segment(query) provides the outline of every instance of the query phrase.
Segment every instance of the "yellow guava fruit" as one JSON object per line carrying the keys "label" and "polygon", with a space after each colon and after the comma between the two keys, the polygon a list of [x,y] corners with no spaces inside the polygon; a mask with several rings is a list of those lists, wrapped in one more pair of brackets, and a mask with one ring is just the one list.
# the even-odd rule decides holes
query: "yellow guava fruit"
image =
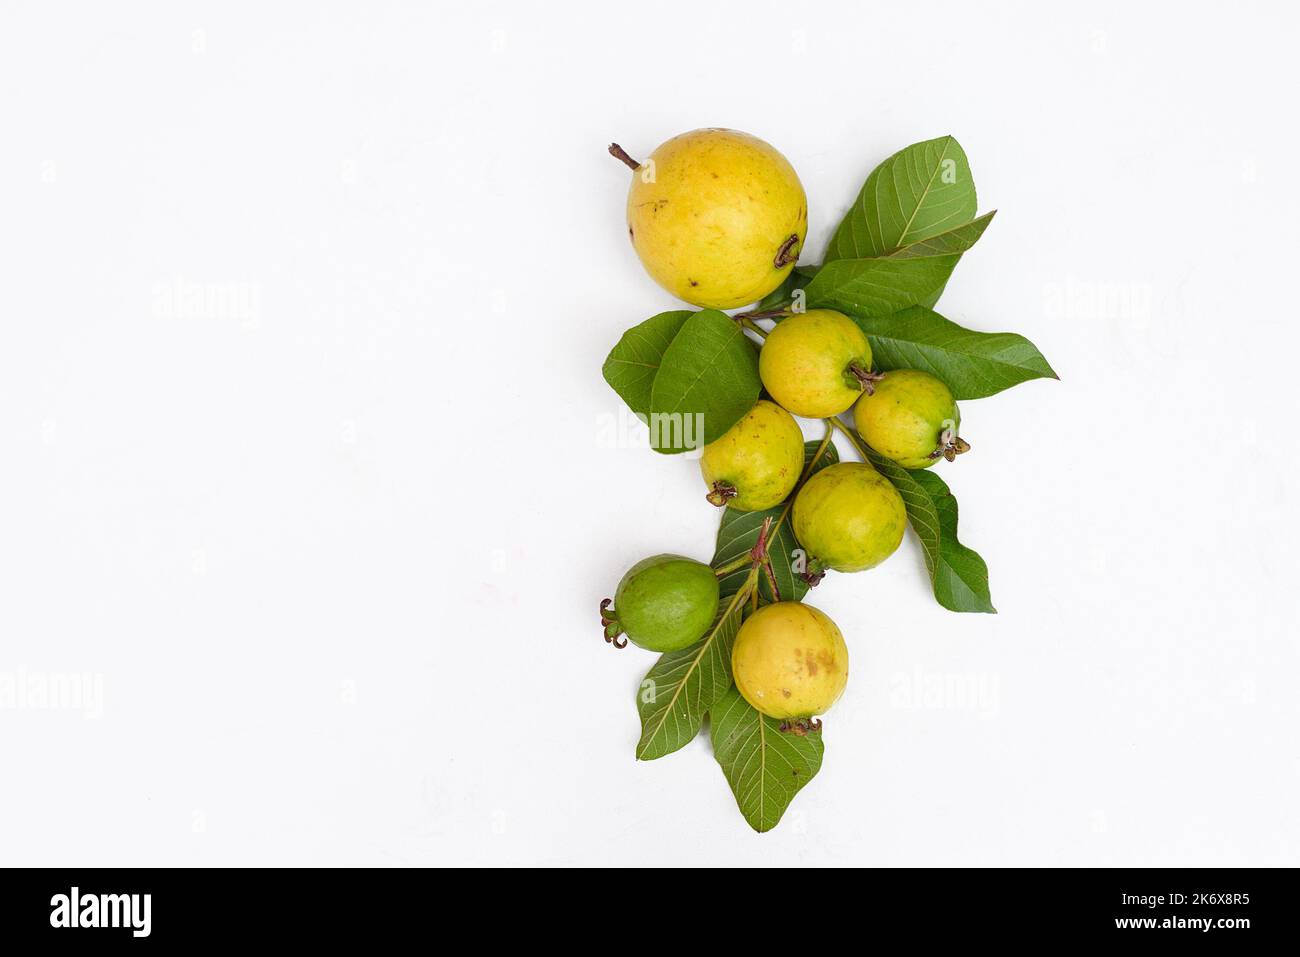
{"label": "yellow guava fruit", "polygon": [[825,468],[811,477],[800,490],[793,505],[792,519],[795,536],[807,554],[810,572],[814,575],[827,568],[843,572],[859,571],[874,567],[894,553],[901,543],[906,523],[906,510],[901,496],[894,486],[870,465],[861,463],[839,463]]}
{"label": "yellow guava fruit", "polygon": [[824,713],[836,702],[846,686],[848,671],[848,651],[841,632],[829,617],[817,609],[799,602],[788,601],[766,605],[755,612],[740,626],[733,646],[732,669],[737,689],[749,704],[762,713],[776,719],[796,719]]}
{"label": "yellow guava fruit", "polygon": [[759,370],[764,387],[779,404],[796,415],[818,418],[836,416],[850,408],[881,377],[871,372],[872,352],[867,336],[851,319],[841,313],[827,309],[815,309],[781,320],[764,340],[760,354]]}
{"label": "yellow guava fruit", "polygon": [[615,145],[609,151],[635,168],[627,204],[628,229],[634,248],[651,277],[678,298],[704,308],[729,309],[753,303],[773,291],[793,268],[807,232],[807,200],[801,184],[791,164],[769,144],[748,134],[728,129],[703,129],[678,135],[660,146],[640,165]]}
{"label": "yellow guava fruit", "polygon": [[951,392],[943,382],[929,373],[912,369],[888,371],[876,385],[873,394],[863,396],[854,408],[854,422],[859,433],[871,448],[908,469],[928,468],[942,458],[950,462],[970,448],[969,444],[959,437],[960,414]]}
{"label": "yellow guava fruit", "polygon": [[703,448],[700,460],[701,472],[710,491],[706,497],[715,506],[727,505],[740,511],[755,511],[772,507],[785,500],[793,489],[803,471],[804,441],[801,430],[791,415],[770,401],[760,399],[749,412],[718,439]]}

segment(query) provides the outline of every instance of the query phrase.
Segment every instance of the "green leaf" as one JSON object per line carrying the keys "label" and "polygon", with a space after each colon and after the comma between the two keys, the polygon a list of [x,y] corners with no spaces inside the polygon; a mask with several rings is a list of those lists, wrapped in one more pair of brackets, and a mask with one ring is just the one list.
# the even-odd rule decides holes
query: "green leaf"
{"label": "green leaf", "polygon": [[924,297],[917,305],[933,309],[938,303],[946,287],[947,281],[932,293]]}
{"label": "green leaf", "polygon": [[963,328],[928,308],[914,307],[889,316],[850,315],[870,338],[874,365],[883,370],[913,368],[929,372],[942,380],[959,400],[987,397],[1019,383],[1038,378],[1057,378],[1056,374],[1035,346],[1025,338],[1015,333],[983,333]]}
{"label": "green leaf", "polygon": [[806,287],[820,267],[815,265],[797,266],[789,273],[780,286],[761,300],[752,311],[765,311],[781,307],[790,303],[796,290]]}
{"label": "green leaf", "polygon": [[997,613],[990,596],[987,565],[978,553],[960,543],[957,537],[957,502],[942,479],[929,470],[908,470],[873,450],[855,433],[860,446],[873,466],[893,484],[902,496],[911,525],[921,543],[936,600],[944,607],[957,612]]}
{"label": "green leaf", "polygon": [[685,322],[693,313],[688,310],[677,310],[658,314],[627,330],[606,359],[602,370],[605,380],[620,396],[634,413],[644,418],[649,415],[652,384],[665,352]]}
{"label": "green leaf", "polygon": [[[751,551],[757,542],[759,532],[765,518],[779,520],[789,504],[788,502],[763,511],[743,512],[728,507],[724,510],[719,528],[715,552],[711,565],[716,568],[724,566]],[[802,600],[810,586],[793,572],[795,550],[799,547],[793,533],[790,520],[787,514],[768,547],[781,600]],[[723,597],[730,596],[739,590],[749,573],[749,565],[721,577],[719,581]],[[837,451],[833,443],[827,443],[824,450],[813,465],[811,474],[838,461]],[[766,576],[759,576],[760,599],[767,602],[774,601]],[[805,443],[805,471],[821,444],[818,440]]]}
{"label": "green leaf", "polygon": [[965,252],[974,246],[996,214],[996,210],[969,222],[937,235],[901,248],[887,256],[891,259],[905,259]]}
{"label": "green leaf", "polygon": [[805,288],[809,308],[827,307],[858,316],[878,316],[891,314],[926,301],[940,292],[961,256],[952,254],[904,258],[847,259],[826,263]]}
{"label": "green leaf", "polygon": [[825,262],[885,256],[901,248],[939,235],[972,219],[977,211],[975,186],[964,151],[953,137],[946,136],[909,146],[885,160],[869,175],[853,205],[836,230],[826,253]]}
{"label": "green leaf", "polygon": [[642,734],[636,748],[636,757],[640,760],[653,760],[678,750],[688,744],[699,732],[705,715],[732,682],[730,661],[733,642],[743,614],[744,603],[737,594],[722,602],[714,624],[702,639],[688,648],[664,654],[647,674],[637,692],[637,707],[641,718]]}
{"label": "green leaf", "polygon": [[[925,256],[955,253],[959,254],[968,250],[976,243],[995,215],[996,210],[985,215],[930,239],[924,240],[898,250],[887,257],[893,259],[907,259]],[[932,308],[937,304],[946,285],[946,281],[937,290],[920,300],[919,305]]]}
{"label": "green leaf", "polygon": [[682,452],[715,441],[753,407],[761,389],[756,348],[745,336],[739,324],[722,312],[709,309],[689,316],[663,353],[650,393],[651,444],[659,451],[669,453]]}
{"label": "green leaf", "polygon": [[763,715],[751,707],[733,686],[721,697],[711,712],[711,732],[714,754],[733,792],[742,815],[757,832],[765,832],[776,826],[794,797],[820,769],[824,752],[821,729],[816,728],[803,735],[780,731],[782,722]]}

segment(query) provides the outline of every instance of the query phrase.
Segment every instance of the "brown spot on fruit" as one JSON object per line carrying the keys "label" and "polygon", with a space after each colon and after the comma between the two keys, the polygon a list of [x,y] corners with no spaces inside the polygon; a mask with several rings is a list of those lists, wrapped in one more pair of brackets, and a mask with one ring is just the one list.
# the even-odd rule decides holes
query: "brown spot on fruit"
{"label": "brown spot on fruit", "polygon": [[783,688],[782,693],[785,698],[791,697],[791,693],[789,689]]}
{"label": "brown spot on fruit", "polygon": [[691,287],[696,287],[700,284],[698,282],[692,279],[691,279],[689,280],[688,280]]}
{"label": "brown spot on fruit", "polygon": [[806,655],[805,662],[805,666],[809,675],[812,676],[817,674],[817,661],[811,650]]}

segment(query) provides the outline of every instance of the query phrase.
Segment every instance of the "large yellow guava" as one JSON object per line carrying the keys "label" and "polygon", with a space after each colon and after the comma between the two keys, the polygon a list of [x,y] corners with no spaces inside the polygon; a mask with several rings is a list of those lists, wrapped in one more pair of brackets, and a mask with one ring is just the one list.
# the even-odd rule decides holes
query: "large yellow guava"
{"label": "large yellow guava", "polygon": [[740,627],[733,646],[732,669],[736,687],[749,704],[762,713],[776,719],[796,719],[824,713],[836,702],[846,686],[848,671],[848,651],[841,632],[831,619],[819,610],[803,603],[790,601],[767,605],[752,614]]}
{"label": "large yellow guava", "polygon": [[836,416],[850,408],[866,388],[868,392],[880,377],[871,373],[872,353],[868,337],[850,318],[834,310],[815,309],[781,320],[764,340],[760,354],[760,376],[764,386],[778,403],[796,415],[818,418]]}
{"label": "large yellow guava", "polygon": [[770,401],[760,399],[749,412],[718,439],[703,448],[700,461],[701,471],[709,489],[708,500],[718,506],[727,505],[740,511],[755,511],[772,507],[783,501],[793,489],[803,471],[804,441],[801,430],[791,415]]}
{"label": "large yellow guava", "polygon": [[699,307],[729,309],[753,303],[775,289],[792,269],[807,231],[807,206],[805,192],[791,164],[769,144],[749,134],[725,129],[703,129],[679,135],[662,144],[635,170],[627,202],[628,229],[634,248],[652,278],[675,296]]}
{"label": "large yellow guava", "polygon": [[900,546],[906,523],[906,510],[901,496],[894,486],[870,465],[861,463],[840,463],[824,468],[809,479],[796,496],[792,512],[793,529],[797,539],[806,552],[813,571],[828,568],[844,573],[870,569],[887,558]]}

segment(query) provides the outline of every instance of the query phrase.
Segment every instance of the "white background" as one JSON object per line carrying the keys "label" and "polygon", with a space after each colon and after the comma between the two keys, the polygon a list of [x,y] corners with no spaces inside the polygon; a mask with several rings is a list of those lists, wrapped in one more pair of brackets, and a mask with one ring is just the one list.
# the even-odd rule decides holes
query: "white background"
{"label": "white background", "polygon": [[[11,690],[0,712],[0,861],[15,864],[489,864],[1272,865],[1300,863],[1295,530],[1295,333],[1297,12],[1286,5],[690,3],[638,5],[311,3],[6,4],[0,28],[0,678]],[[812,262],[873,165],[906,144],[952,132],[966,148],[992,228],[960,265],[939,308],[964,325],[1029,335],[1062,375],[962,406],[973,453],[941,471],[960,499],[962,538],[987,558],[998,616],[953,615],[934,604],[914,541],[874,572],[828,578],[810,599],[840,623],[852,651],[851,685],[826,722],[826,763],[775,832],[756,836],[741,819],[705,739],[661,761],[636,763],[635,689],[654,656],[603,644],[595,610],[633,560],[667,550],[708,559],[717,522],[693,463],[641,448],[599,366],[625,327],[676,304],[644,275],[626,240],[623,205],[630,174],[604,152],[612,139],[641,156],[672,134],[710,124],[753,131],[787,154],[809,192]],[[87,673],[95,701],[41,709],[31,693]]]}

